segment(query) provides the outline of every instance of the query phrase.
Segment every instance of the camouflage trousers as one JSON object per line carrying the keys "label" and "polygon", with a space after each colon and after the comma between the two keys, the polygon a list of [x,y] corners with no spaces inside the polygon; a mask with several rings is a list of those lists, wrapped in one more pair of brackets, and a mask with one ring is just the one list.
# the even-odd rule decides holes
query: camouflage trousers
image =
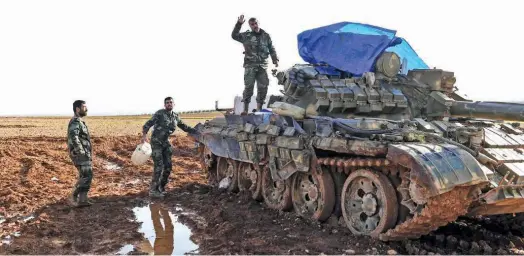
{"label": "camouflage trousers", "polygon": [[159,190],[159,188],[164,188],[168,181],[169,176],[172,170],[172,159],[173,151],[171,145],[167,146],[163,145],[152,144],[152,158],[154,163],[154,167],[153,172],[151,184],[152,189],[156,189]]}
{"label": "camouflage trousers", "polygon": [[87,165],[76,165],[79,174],[78,177],[77,183],[76,183],[74,188],[74,192],[73,192],[75,196],[79,194],[77,193],[83,192],[87,192],[91,189],[90,188],[93,176],[92,168],[91,164]]}
{"label": "camouflage trousers", "polygon": [[257,86],[257,95],[256,99],[257,103],[264,103],[267,94],[269,82],[268,74],[267,73],[266,68],[259,66],[245,66],[244,81],[245,87],[243,93],[243,99],[242,101],[246,103],[250,103],[252,97],[254,92],[254,85],[256,80]]}

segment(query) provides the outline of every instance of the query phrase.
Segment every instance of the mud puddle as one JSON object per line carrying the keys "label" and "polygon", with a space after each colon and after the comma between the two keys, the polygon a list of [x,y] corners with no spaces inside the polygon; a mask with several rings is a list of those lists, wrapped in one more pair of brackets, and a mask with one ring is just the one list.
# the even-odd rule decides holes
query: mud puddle
{"label": "mud puddle", "polygon": [[190,228],[178,220],[178,216],[192,214],[179,207],[175,207],[175,212],[170,211],[164,206],[158,203],[150,203],[148,206],[136,207],[132,209],[136,222],[141,222],[141,226],[137,231],[143,235],[143,240],[135,244],[125,244],[116,254],[124,255],[135,251],[143,253],[163,255],[199,254],[198,247],[190,238],[192,232]]}

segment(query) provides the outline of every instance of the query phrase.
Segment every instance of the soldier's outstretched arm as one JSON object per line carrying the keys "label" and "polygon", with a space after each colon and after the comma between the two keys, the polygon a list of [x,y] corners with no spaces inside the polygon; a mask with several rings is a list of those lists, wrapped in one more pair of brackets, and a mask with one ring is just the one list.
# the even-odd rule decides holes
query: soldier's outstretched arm
{"label": "soldier's outstretched arm", "polygon": [[278,63],[279,61],[278,56],[272,41],[271,37],[268,34],[268,43],[270,54],[273,64],[278,67]]}
{"label": "soldier's outstretched arm", "polygon": [[244,35],[241,33],[240,32],[241,27],[244,22],[244,17],[242,14],[238,19],[237,23],[236,23],[231,35],[233,39],[239,42],[243,43],[244,39]]}
{"label": "soldier's outstretched arm", "polygon": [[184,131],[191,134],[195,134],[196,133],[196,129],[193,128],[184,123],[181,118],[177,115],[176,116],[177,126]]}
{"label": "soldier's outstretched arm", "polygon": [[69,129],[69,133],[68,134],[69,138],[72,142],[73,148],[74,153],[80,155],[85,155],[86,153],[84,150],[79,138],[80,128],[80,123],[77,121],[73,121],[70,125],[68,129]]}

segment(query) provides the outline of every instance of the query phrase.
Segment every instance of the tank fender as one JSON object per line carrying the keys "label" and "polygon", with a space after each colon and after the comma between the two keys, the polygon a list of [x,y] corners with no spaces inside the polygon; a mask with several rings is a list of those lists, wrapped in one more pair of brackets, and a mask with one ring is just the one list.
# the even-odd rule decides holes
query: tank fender
{"label": "tank fender", "polygon": [[429,198],[450,191],[456,186],[473,185],[489,182],[488,178],[482,169],[479,162],[470,154],[464,150],[450,144],[410,143],[404,144],[390,144],[388,148],[387,159],[394,163],[410,169],[409,178],[412,183],[410,187],[410,194],[420,200],[425,201]]}

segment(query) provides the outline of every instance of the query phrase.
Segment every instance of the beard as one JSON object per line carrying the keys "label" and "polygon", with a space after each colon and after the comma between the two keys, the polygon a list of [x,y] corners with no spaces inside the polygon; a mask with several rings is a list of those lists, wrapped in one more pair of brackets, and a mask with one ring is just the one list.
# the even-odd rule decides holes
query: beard
{"label": "beard", "polygon": [[87,111],[83,112],[85,111],[79,111],[79,113],[78,113],[80,117],[85,117],[87,115]]}

